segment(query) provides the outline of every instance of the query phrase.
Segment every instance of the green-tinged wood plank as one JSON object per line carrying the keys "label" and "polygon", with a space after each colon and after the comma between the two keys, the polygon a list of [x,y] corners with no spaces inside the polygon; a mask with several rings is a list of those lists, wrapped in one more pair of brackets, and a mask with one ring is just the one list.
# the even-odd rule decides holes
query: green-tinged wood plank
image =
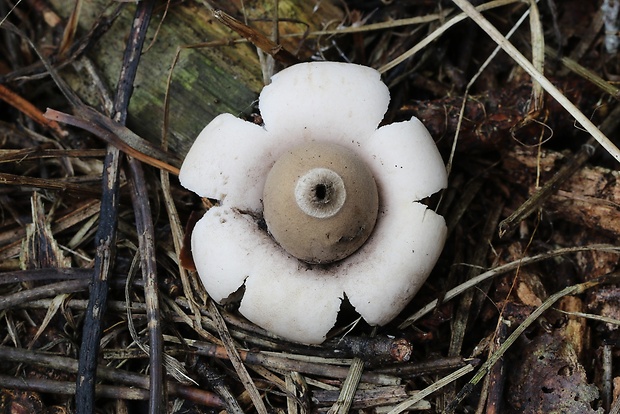
{"label": "green-tinged wood plank", "polygon": [[[169,142],[171,150],[183,156],[201,129],[218,114],[226,112],[236,115],[246,114],[250,112],[263,85],[261,70],[255,47],[246,43],[226,44],[226,40],[239,37],[214,19],[209,9],[197,1],[171,5],[162,24],[158,27],[164,12],[163,2],[153,18],[149,35],[152,40],[158,28],[154,42],[144,52],[134,85],[134,92],[129,109],[128,126],[137,133],[155,143],[160,143],[166,85],[170,68],[179,47],[207,42],[223,42],[220,46],[183,49],[175,66],[170,91],[170,111]],[[94,62],[111,91],[116,88],[126,37],[135,5],[128,5],[113,26],[87,54]],[[281,33],[302,32],[308,28],[315,31],[328,24],[341,21],[342,12],[328,1],[322,1],[315,12],[315,2],[300,2],[293,0],[279,0],[279,17],[288,21],[280,23]],[[272,19],[273,1],[246,1],[244,10],[250,25],[265,31],[269,31],[269,24],[259,19]],[[84,3],[79,22],[82,35],[90,28],[96,19],[110,4],[105,0],[92,0]],[[91,89],[88,77],[81,73],[77,76],[62,72],[77,90]],[[221,2],[223,10],[242,20],[240,1]],[[62,17],[69,15],[74,2],[52,0],[53,5]],[[286,38],[285,43],[290,51],[297,52],[300,38]],[[96,95],[81,93],[91,106],[101,105]],[[299,51],[302,59],[308,58],[312,46],[308,43]]]}

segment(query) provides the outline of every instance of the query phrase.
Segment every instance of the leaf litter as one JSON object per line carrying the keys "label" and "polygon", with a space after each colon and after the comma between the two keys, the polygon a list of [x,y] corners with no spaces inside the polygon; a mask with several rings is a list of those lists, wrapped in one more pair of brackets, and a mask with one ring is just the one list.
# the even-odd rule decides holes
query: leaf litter
{"label": "leaf litter", "polygon": [[[159,147],[159,134],[134,133],[135,120],[125,126],[111,122],[105,105],[75,113],[82,125],[64,116],[75,103],[59,94],[45,75],[50,69],[64,80],[62,67],[90,59],[81,42],[104,45],[118,13],[133,18],[130,6],[103,15],[91,26],[83,26],[80,1],[63,37],[54,35],[68,16],[58,17],[54,5],[39,1],[26,16],[19,1],[12,10],[4,6],[0,33],[5,40],[0,66],[2,148],[0,154],[0,307],[1,357],[6,368],[0,377],[1,408],[39,412],[73,412],[80,352],[89,300],[88,290],[98,256],[96,234],[101,225],[102,181],[107,142],[148,164],[144,180],[152,210],[140,219],[129,200],[138,190],[125,162],[120,164],[115,225],[119,233],[106,252],[113,256],[97,366],[96,396],[100,413],[120,406],[190,412],[286,410],[290,412],[401,411],[415,409],[431,412],[618,412],[617,326],[618,200],[614,138],[618,136],[618,52],[608,53],[613,42],[601,28],[613,18],[608,10],[586,2],[488,2],[481,21],[466,2],[337,2],[341,15],[305,30],[289,30],[279,41],[298,59],[319,58],[350,61],[381,68],[393,95],[390,121],[416,116],[425,122],[451,166],[450,187],[435,204],[449,222],[450,240],[426,287],[394,323],[378,329],[359,323],[350,309],[342,308],[338,328],[324,345],[309,347],[288,343],[245,322],[232,308],[211,305],[193,273],[178,266],[184,227],[191,213],[204,207],[172,178],[182,154]],[[224,12],[268,39],[274,21],[295,26],[295,18],[267,1],[244,8],[212,1],[205,5]],[[506,34],[528,9],[531,19],[515,29],[510,41],[533,63],[534,70],[510,49],[481,65],[503,39],[491,39],[476,27],[486,21]],[[150,392],[154,361],[191,378],[167,376],[155,380],[168,398],[154,403]],[[144,233],[136,229],[136,220],[153,223],[153,264],[140,263]],[[240,34],[233,31],[215,47],[249,48]],[[153,299],[159,302],[161,333],[147,330]],[[156,266],[156,281],[132,277],[146,266]],[[163,362],[147,345],[154,335],[161,335]],[[172,6],[160,26],[170,24],[182,5]],[[55,122],[43,117],[43,107],[54,108]],[[165,133],[174,141],[174,122]],[[97,90],[103,103],[114,100]],[[172,68],[169,95],[176,80]],[[43,53],[38,56],[25,39]],[[162,41],[162,31],[151,46]]]}

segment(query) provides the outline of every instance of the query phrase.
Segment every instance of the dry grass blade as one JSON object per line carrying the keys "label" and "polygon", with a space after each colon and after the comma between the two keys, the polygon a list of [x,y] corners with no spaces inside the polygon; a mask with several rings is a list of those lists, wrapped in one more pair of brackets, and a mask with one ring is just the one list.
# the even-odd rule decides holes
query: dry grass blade
{"label": "dry grass blade", "polygon": [[522,54],[486,19],[482,15],[479,11],[466,0],[452,0],[473,20],[525,70],[535,81],[540,83],[544,89],[570,113],[584,129],[596,139],[602,147],[606,149],[610,155],[620,162],[620,149],[604,134],[571,102],[567,99],[565,95],[542,74],[537,70],[529,60]]}
{"label": "dry grass blade", "polygon": [[387,414],[398,414],[407,410],[427,396],[438,390],[470,372],[474,369],[472,365],[466,365],[441,379],[428,387],[418,392],[413,396],[399,404]]}
{"label": "dry grass blade", "polygon": [[27,348],[31,349],[40,336],[45,330],[54,316],[63,305],[66,300],[69,296],[68,292],[57,296],[53,298],[45,316],[33,338],[28,345]]}
{"label": "dry grass blade", "polygon": [[74,38],[78,28],[79,18],[83,4],[83,0],[76,0],[75,3],[74,8],[66,25],[60,45],[59,49],[59,53],[61,56],[67,53],[70,47],[72,46]]}
{"label": "dry grass blade", "polygon": [[598,87],[604,92],[615,98],[616,100],[620,100],[620,88],[617,87],[612,83],[604,79],[593,71],[584,67],[574,60],[565,56],[560,57],[556,51],[549,47],[546,47],[544,52],[554,59],[560,59],[561,63],[565,66],[565,68],[589,81]]}
{"label": "dry grass blade", "polygon": [[[545,43],[543,29],[539,9],[536,0],[529,0],[530,20],[530,27],[532,50],[532,64],[540,73],[544,73]],[[532,87],[532,95],[531,104],[529,109],[530,113],[538,113],[543,110],[544,96],[544,90],[540,82],[534,81]]]}
{"label": "dry grass blade", "polygon": [[304,36],[308,37],[315,36],[338,35],[343,34],[360,33],[379,30],[393,29],[398,27],[423,24],[443,20],[453,9],[443,9],[440,13],[401,19],[398,19],[384,22],[351,26],[347,27],[340,27],[336,29],[329,29],[292,35],[289,36]]}
{"label": "dry grass blade", "polygon": [[66,136],[67,132],[62,129],[56,121],[47,119],[38,108],[37,108],[31,103],[14,92],[10,90],[5,86],[0,84],[0,100],[2,100],[24,113],[38,123],[53,130],[62,136]]}
{"label": "dry grass blade", "polygon": [[565,311],[561,309],[555,309],[555,310],[564,314],[581,318],[589,319],[606,323],[616,325],[620,325],[620,319],[616,319],[602,316],[580,312],[569,311]]}
{"label": "dry grass blade", "polygon": [[29,187],[37,189],[61,190],[71,192],[77,194],[96,196],[101,195],[101,190],[90,186],[71,182],[66,179],[54,179],[35,177],[27,177],[4,173],[0,173],[0,184]]}
{"label": "dry grass blade", "polygon": [[296,396],[297,398],[297,389],[295,383],[292,378],[290,373],[285,378],[285,382],[287,394],[287,412],[290,414],[297,414],[299,413],[297,401]]}
{"label": "dry grass blade", "polygon": [[229,332],[225,322],[215,304],[213,301],[209,301],[208,309],[210,314],[214,321],[221,339],[225,348],[229,359],[233,365],[241,381],[249,395],[257,411],[261,414],[267,414],[267,410],[260,394],[247,370],[244,365],[242,360],[238,353],[233,340]]}
{"label": "dry grass blade", "polygon": [[224,12],[220,10],[217,10],[212,13],[216,19],[245,38],[257,47],[277,60],[288,65],[299,63],[299,60],[282,46],[276,43],[258,31],[253,29]]}
{"label": "dry grass blade", "polygon": [[450,403],[445,412],[448,414],[453,412],[462,400],[468,396],[473,390],[474,386],[485,376],[493,366],[505,353],[508,349],[516,340],[530,325],[556,302],[564,296],[575,295],[585,292],[587,290],[605,283],[618,283],[620,280],[620,274],[610,274],[600,278],[576,285],[570,286],[552,295],[540,306],[535,311],[531,313],[523,323],[518,326],[506,340],[489,358],[479,369],[472,379],[467,383],[459,393],[454,401]]}
{"label": "dry grass blade", "polygon": [[[620,247],[611,245],[594,245],[568,248],[563,248],[545,253],[523,258],[487,271],[448,291],[443,298],[444,302],[449,300],[459,295],[469,289],[484,281],[509,271],[515,270],[521,267],[551,258],[567,254],[594,250],[598,250],[620,254]],[[399,325],[399,329],[404,329],[430,312],[438,306],[439,302],[437,299],[428,304],[412,315]]]}
{"label": "dry grass blade", "polygon": [[[449,29],[453,26],[467,18],[467,14],[459,14],[446,22],[439,28],[434,31],[423,40],[397,58],[386,64],[378,69],[379,72],[384,73],[410,58],[419,52],[441,36]],[[495,0],[481,5],[476,9],[483,11],[507,5],[518,1],[520,0]]]}
{"label": "dry grass blade", "polygon": [[352,405],[354,396],[360,381],[364,367],[364,362],[359,358],[354,358],[352,362],[347,376],[343,384],[341,392],[337,400],[332,407],[328,410],[328,414],[343,414],[348,413]]}

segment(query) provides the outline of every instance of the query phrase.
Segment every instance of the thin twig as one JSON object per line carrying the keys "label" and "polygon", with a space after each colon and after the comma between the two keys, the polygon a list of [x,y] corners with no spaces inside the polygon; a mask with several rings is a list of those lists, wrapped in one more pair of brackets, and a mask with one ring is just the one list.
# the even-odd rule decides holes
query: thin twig
{"label": "thin twig", "polygon": [[[341,364],[345,361],[338,359],[329,359],[300,355],[276,353],[267,351],[255,352],[244,350],[236,350],[242,361],[249,365],[258,365],[278,370],[298,372],[330,378],[344,379],[348,375],[349,369],[343,366],[338,366],[334,364]],[[211,357],[229,359],[226,349],[222,346],[193,340],[185,339],[184,342],[195,348],[197,354]],[[368,383],[380,385],[398,385],[401,379],[392,375],[370,372],[364,372],[362,375],[362,381]],[[349,365],[351,360],[345,360]]]}
{"label": "thin twig", "polygon": [[416,362],[385,367],[374,368],[372,372],[381,373],[402,377],[416,377],[446,371],[451,369],[460,368],[468,364],[475,367],[479,364],[480,360],[476,358],[464,358],[460,357],[450,357],[435,359],[431,359],[424,361]]}
{"label": "thin twig", "polygon": [[[0,387],[56,394],[73,395],[76,391],[76,386],[75,382],[63,381],[57,381],[45,379],[33,378],[16,377],[0,375]],[[146,390],[128,387],[105,385],[97,385],[95,392],[100,397],[116,399],[139,400],[146,400],[148,397],[148,391]]]}
{"label": "thin twig", "polygon": [[76,414],[91,414],[94,409],[94,403],[96,371],[100,345],[100,339],[103,329],[102,320],[107,308],[108,280],[112,270],[115,252],[116,234],[120,180],[120,152],[115,148],[110,146],[104,162],[103,177],[102,183],[103,191],[101,202],[100,221],[95,239],[97,246],[94,267],[94,273],[91,286],[87,310],[85,316],[79,358],[79,367],[75,391],[76,407]]}
{"label": "thin twig", "polygon": [[136,228],[139,240],[141,264],[144,285],[147,319],[149,328],[151,395],[151,414],[165,411],[165,393],[163,388],[164,364],[162,360],[163,344],[157,288],[157,270],[153,223],[143,171],[141,166],[136,159],[130,159],[129,162],[132,192],[132,202],[136,216]]}
{"label": "thin twig", "polygon": [[[14,362],[34,365],[67,372],[73,374],[78,372],[78,361],[72,358],[24,349],[8,347],[0,345],[0,360],[10,361]],[[149,380],[148,376],[103,365],[98,367],[98,378],[116,383],[148,390],[149,386]],[[223,407],[223,401],[211,392],[198,389],[171,381],[168,381],[168,390],[172,395],[182,397],[194,402],[207,406],[218,407]],[[148,393],[145,393],[143,400],[148,398]]]}
{"label": "thin twig", "polygon": [[[446,32],[450,28],[456,24],[466,19],[468,17],[464,12],[447,21],[441,26],[430,34],[420,42],[407,51],[378,69],[379,73],[384,73],[392,69],[401,63],[412,57]],[[477,9],[483,11],[507,5],[518,1],[520,0],[495,0],[478,6]]]}
{"label": "thin twig", "polygon": [[85,290],[89,287],[90,280],[86,279],[79,279],[75,280],[72,280],[54,283],[20,291],[12,294],[2,295],[0,297],[0,310],[7,309],[22,303],[66,293],[71,293]]}
{"label": "thin twig", "polygon": [[[136,229],[138,234],[142,272],[144,283],[148,325],[149,329],[150,359],[149,414],[165,413],[166,409],[166,394],[164,388],[163,342],[160,322],[159,301],[157,291],[157,280],[153,225],[147,190],[142,167],[138,160],[132,157],[128,159],[129,165],[132,202],[136,216]],[[148,28],[154,7],[154,0],[147,0],[139,3],[136,10],[132,27],[123,59],[114,105],[116,112],[115,119],[120,125],[124,125],[127,117],[127,111]]]}
{"label": "thin twig", "polygon": [[59,279],[86,279],[90,280],[93,272],[92,269],[72,268],[43,268],[39,269],[34,269],[15,271],[4,272],[0,274],[0,285],[14,283],[22,283],[30,281],[39,281]]}
{"label": "thin twig", "polygon": [[348,375],[343,383],[340,395],[337,400],[327,413],[330,414],[344,414],[348,413],[352,405],[353,399],[361,378],[364,366],[364,362],[359,358],[354,358],[351,364]]}
{"label": "thin twig", "polygon": [[65,157],[88,158],[100,158],[106,155],[106,151],[99,149],[51,149],[39,147],[31,147],[33,148],[13,149],[0,149],[0,163],[21,162],[28,160],[54,158]]}
{"label": "thin twig", "polygon": [[134,133],[130,130],[96,111],[90,108],[83,108],[80,112],[82,116],[75,116],[48,108],[44,115],[46,118],[77,127],[93,134],[109,144],[119,149],[125,153],[145,163],[155,167],[172,173],[178,175],[181,162],[175,155],[162,151]]}
{"label": "thin twig", "polygon": [[61,178],[56,179],[50,178],[30,177],[6,173],[0,173],[0,184],[17,186],[66,191],[75,194],[97,196],[101,194],[101,190],[93,188],[93,186],[69,182]]}

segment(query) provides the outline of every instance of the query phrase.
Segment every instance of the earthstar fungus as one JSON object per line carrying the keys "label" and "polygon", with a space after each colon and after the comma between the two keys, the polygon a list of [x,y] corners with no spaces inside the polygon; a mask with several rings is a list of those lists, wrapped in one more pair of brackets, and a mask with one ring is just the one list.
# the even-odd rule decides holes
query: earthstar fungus
{"label": "earthstar fungus", "polygon": [[[388,107],[389,93],[378,72],[368,67],[334,62],[315,62],[294,65],[273,76],[272,83],[264,88],[259,97],[259,106],[264,125],[247,122],[228,114],[221,114],[205,127],[186,156],[179,177],[182,185],[203,197],[218,199],[221,204],[210,209],[196,225],[192,234],[192,252],[197,270],[208,293],[218,303],[239,299],[235,293],[242,293],[239,311],[254,323],[287,339],[304,343],[321,343],[335,323],[344,296],[370,325],[387,324],[405,307],[427,278],[440,254],[447,235],[444,219],[419,201],[447,187],[447,175],[440,155],[429,133],[418,119],[378,127]],[[260,224],[264,218],[268,231]]]}

